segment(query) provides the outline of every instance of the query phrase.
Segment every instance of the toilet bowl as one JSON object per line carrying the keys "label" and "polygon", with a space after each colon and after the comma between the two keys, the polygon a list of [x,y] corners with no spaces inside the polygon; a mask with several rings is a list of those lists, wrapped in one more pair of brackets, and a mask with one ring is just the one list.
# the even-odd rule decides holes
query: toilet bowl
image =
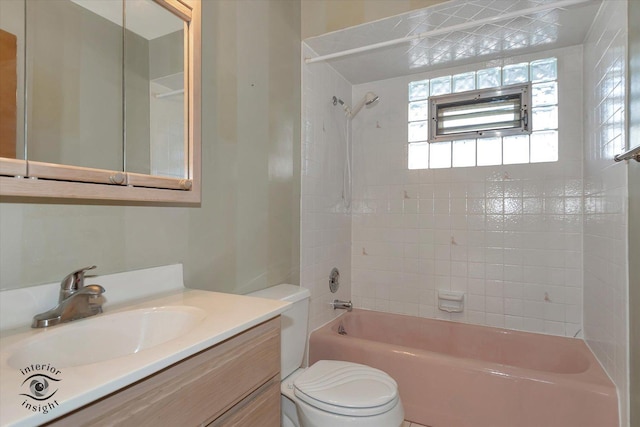
{"label": "toilet bowl", "polygon": [[282,314],[281,357],[281,391],[282,427],[400,427],[404,419],[404,410],[399,396],[396,382],[386,372],[364,365],[345,361],[321,360],[307,368],[301,368],[307,336],[307,330],[309,291],[297,286],[284,284],[272,287],[248,295],[292,302],[291,307]]}
{"label": "toilet bowl", "polygon": [[300,427],[339,427],[343,426],[382,427],[400,426],[405,418],[398,394],[396,382],[384,372],[364,365],[349,362],[322,360],[296,375],[293,379],[284,379],[281,389],[283,394],[295,404]]}

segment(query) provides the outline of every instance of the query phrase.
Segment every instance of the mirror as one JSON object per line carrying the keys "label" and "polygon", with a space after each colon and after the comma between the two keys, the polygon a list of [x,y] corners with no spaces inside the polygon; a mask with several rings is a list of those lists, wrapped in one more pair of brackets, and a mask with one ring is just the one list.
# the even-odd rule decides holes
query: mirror
{"label": "mirror", "polygon": [[[161,201],[199,202],[199,0],[3,0],[0,4],[0,62],[2,101],[0,121],[0,195],[95,198]],[[67,193],[49,194],[55,182],[64,183]],[[87,183],[102,186],[89,191]]]}
{"label": "mirror", "polygon": [[123,124],[122,56],[123,48],[122,26],[116,24],[71,0],[39,1],[26,0],[26,50],[26,156],[27,160],[84,167],[124,171],[122,146]]}
{"label": "mirror", "polygon": [[[184,21],[150,0],[125,0],[126,29],[124,37],[125,53],[124,71],[125,91],[125,113],[124,170],[137,173],[181,178],[185,177],[187,149],[185,144],[184,61]],[[77,2],[86,0],[72,0]]]}

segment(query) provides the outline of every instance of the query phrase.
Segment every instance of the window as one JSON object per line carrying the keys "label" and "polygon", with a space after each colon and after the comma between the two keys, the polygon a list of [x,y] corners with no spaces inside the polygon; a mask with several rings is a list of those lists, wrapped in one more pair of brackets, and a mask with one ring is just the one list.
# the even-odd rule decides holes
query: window
{"label": "window", "polygon": [[529,134],[528,118],[530,103],[529,97],[530,91],[529,84],[523,85],[508,86],[497,89],[487,89],[476,91],[466,91],[462,93],[445,95],[429,98],[429,111],[430,123],[429,142],[433,142],[491,136],[501,136],[513,134]]}
{"label": "window", "polygon": [[414,81],[409,84],[409,112],[408,117],[409,169],[444,168],[524,163],[549,162],[558,161],[558,105],[557,58],[549,58],[535,61],[485,69],[426,80]]}

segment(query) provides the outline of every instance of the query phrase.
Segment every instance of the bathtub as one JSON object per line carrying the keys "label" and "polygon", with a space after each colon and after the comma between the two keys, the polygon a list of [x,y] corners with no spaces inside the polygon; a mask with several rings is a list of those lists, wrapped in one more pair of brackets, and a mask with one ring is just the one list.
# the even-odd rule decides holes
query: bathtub
{"label": "bathtub", "polygon": [[[310,363],[323,359],[334,359],[358,362],[384,370],[397,381],[407,420],[432,427],[618,427],[618,408],[615,388],[595,358],[582,340],[363,310],[353,310],[313,332],[310,337],[309,352]],[[338,334],[341,325],[347,335]]]}

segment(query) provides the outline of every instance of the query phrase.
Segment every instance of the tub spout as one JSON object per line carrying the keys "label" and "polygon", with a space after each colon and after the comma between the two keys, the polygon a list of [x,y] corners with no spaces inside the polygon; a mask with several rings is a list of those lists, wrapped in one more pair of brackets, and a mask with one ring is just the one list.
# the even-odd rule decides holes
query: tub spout
{"label": "tub spout", "polygon": [[332,305],[334,309],[345,309],[350,312],[351,310],[352,312],[352,302],[350,301],[345,301],[337,300],[337,299],[333,301]]}

